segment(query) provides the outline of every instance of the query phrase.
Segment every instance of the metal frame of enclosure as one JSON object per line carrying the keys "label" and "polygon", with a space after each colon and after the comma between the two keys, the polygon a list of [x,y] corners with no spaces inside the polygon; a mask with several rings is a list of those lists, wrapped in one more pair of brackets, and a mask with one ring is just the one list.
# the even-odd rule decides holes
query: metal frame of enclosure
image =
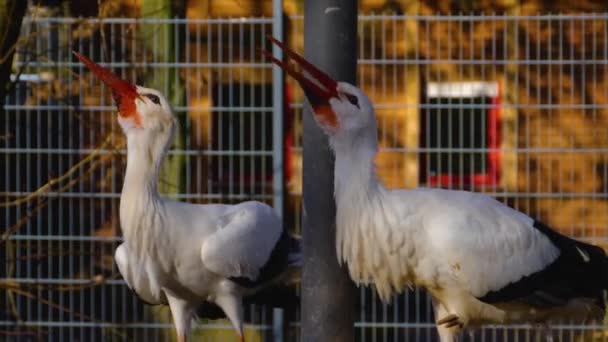
{"label": "metal frame of enclosure", "polygon": [[[108,92],[71,56],[71,49],[80,51],[129,79],[145,82],[149,74],[168,68],[186,91],[174,109],[181,125],[178,143],[170,154],[178,168],[163,174],[164,191],[179,200],[203,203],[261,200],[275,205],[295,232],[301,232],[302,108],[303,94],[294,82],[286,80],[258,53],[268,34],[281,35],[296,51],[303,52],[303,17],[284,17],[279,13],[272,18],[156,19],[101,19],[25,18],[22,28],[23,44],[18,48],[13,81],[4,117],[0,118],[0,220],[2,227],[0,281],[0,339],[56,341],[168,341],[172,337],[169,310],[145,306],[127,289],[111,259],[121,237],[118,221],[118,201],[125,164],[125,146]],[[571,236],[606,247],[608,228],[608,14],[535,16],[483,16],[367,15],[358,17],[358,83],[376,103],[381,150],[377,162],[380,177],[390,187],[436,186],[485,192]],[[421,291],[413,290],[394,297],[390,306],[381,304],[372,289],[360,287],[356,301],[355,332],[357,341],[431,341],[436,339],[429,299]],[[247,340],[292,340],[299,336],[299,313],[283,314],[264,307],[247,307]],[[536,326],[490,326],[463,337],[468,341],[532,341],[540,335]],[[163,43],[155,30],[141,30],[142,26],[173,26],[183,42],[183,58],[170,63],[156,60],[151,50]],[[565,321],[551,330],[557,341],[602,340],[604,325],[572,325]],[[219,342],[235,336],[225,320],[196,323],[194,339]],[[280,326],[285,323],[294,333],[286,336]]]}

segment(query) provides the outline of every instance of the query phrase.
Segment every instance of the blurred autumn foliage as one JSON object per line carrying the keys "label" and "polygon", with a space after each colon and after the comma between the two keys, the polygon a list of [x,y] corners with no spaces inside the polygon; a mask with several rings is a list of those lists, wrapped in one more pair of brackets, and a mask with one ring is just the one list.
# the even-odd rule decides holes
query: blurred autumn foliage
{"label": "blurred autumn foliage", "polygon": [[[361,47],[358,58],[368,61],[381,59],[418,62],[389,65],[368,63],[359,67],[359,83],[377,104],[397,104],[397,108],[378,108],[380,145],[393,149],[380,153],[377,162],[380,176],[390,187],[413,187],[426,184],[420,179],[419,154],[414,150],[420,147],[422,90],[428,81],[492,80],[501,83],[505,106],[501,123],[502,175],[497,187],[476,189],[491,192],[509,204],[540,219],[560,231],[608,247],[608,154],[608,21],[590,15],[583,20],[537,20],[536,15],[559,14],[607,13],[607,1],[492,0],[426,1],[386,0],[360,0],[360,14],[427,16],[444,15],[483,15],[460,20],[437,20],[420,17],[397,21],[388,16],[360,22]],[[15,321],[25,319],[15,308],[31,299],[45,304],[32,308],[28,314],[42,321],[60,315],[62,320],[103,321],[112,310],[114,303],[131,301],[131,294],[118,290],[108,299],[101,287],[120,277],[112,269],[112,256],[120,233],[117,215],[117,198],[112,196],[122,182],[124,140],[117,130],[114,115],[93,108],[108,104],[109,96],[87,72],[82,78],[78,67],[60,69],[47,83],[32,83],[21,105],[69,105],[67,112],[50,109],[44,115],[27,117],[27,121],[19,110],[5,115],[5,130],[0,133],[0,144],[2,148],[80,149],[88,152],[77,157],[46,154],[21,156],[2,154],[0,173],[0,192],[17,193],[27,187],[33,195],[0,197],[2,212],[8,227],[0,244],[7,251],[3,278],[67,278],[80,280],[81,285],[1,283],[8,295],[0,302],[3,316]],[[61,1],[39,0],[28,11],[28,17],[94,17],[99,20],[78,19],[61,30],[36,24],[30,33],[59,35],[61,46],[52,46],[43,51],[27,36],[20,36],[18,53],[24,73],[35,58],[48,62],[73,48],[86,52],[93,60],[130,63],[152,60],[153,53],[142,41],[151,37],[143,35],[137,24],[106,25],[103,19],[117,17],[141,18],[151,13],[142,13],[142,0]],[[228,83],[237,79],[248,84],[269,83],[269,70],[257,71],[231,65],[220,72],[202,68],[183,68],[179,76],[189,91],[188,131],[191,150],[208,150],[212,128],[212,80]],[[211,60],[216,48],[221,47],[219,63],[243,62],[229,26],[200,24],[190,25],[189,59]],[[187,19],[272,16],[272,1],[242,0],[185,0]],[[294,170],[288,180],[290,225],[298,226],[301,189],[301,157],[296,148],[290,152]],[[298,52],[303,50],[302,20],[303,0],[283,0],[290,30],[285,37]],[[192,156],[191,191],[206,192],[208,156]],[[96,238],[86,242],[61,240],[15,242],[6,237],[19,231],[32,235]],[[100,194],[87,199],[47,197],[40,194],[75,188],[81,193]],[[129,321],[144,319],[142,307],[129,306],[110,319]],[[132,80],[143,81],[150,69],[139,65],[120,69]],[[302,132],[299,121],[295,119],[289,135],[298,148]],[[14,332],[45,339],[49,331],[18,329]],[[3,69],[11,66],[4,58],[13,45],[4,34]],[[109,327],[105,336],[128,338],[120,331]],[[300,102],[303,94],[292,84],[293,102]],[[33,127],[39,127],[31,140],[14,132],[34,132]],[[247,33],[255,36],[271,30],[268,24],[264,29]],[[503,20],[500,15],[522,16],[516,20]],[[257,54],[248,61],[261,62]],[[206,33],[196,41],[196,32]]]}

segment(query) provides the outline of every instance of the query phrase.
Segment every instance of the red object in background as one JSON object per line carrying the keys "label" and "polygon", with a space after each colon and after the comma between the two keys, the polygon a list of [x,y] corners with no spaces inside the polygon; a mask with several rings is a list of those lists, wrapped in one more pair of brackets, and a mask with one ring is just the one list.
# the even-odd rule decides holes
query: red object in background
{"label": "red object in background", "polygon": [[[499,151],[501,134],[500,125],[502,106],[502,95],[500,83],[497,83],[497,90],[495,96],[491,96],[490,107],[487,112],[486,131],[486,139],[488,152],[485,153],[487,162],[487,167],[485,172],[475,172],[463,174],[446,173],[428,174],[423,178],[428,186],[448,188],[473,188],[479,186],[496,186],[500,178],[501,152]],[[422,167],[423,171],[426,171],[426,164],[430,164],[429,160],[425,160]]]}

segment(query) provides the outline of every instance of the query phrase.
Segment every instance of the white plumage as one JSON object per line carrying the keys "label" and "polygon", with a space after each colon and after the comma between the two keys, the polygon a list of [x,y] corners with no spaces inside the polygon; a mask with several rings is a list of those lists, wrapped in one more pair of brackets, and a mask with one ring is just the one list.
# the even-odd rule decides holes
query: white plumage
{"label": "white plumage", "polygon": [[203,244],[201,250],[201,258],[206,267],[215,272],[228,277],[244,277],[257,280],[260,270],[270,258],[270,253],[276,244],[282,232],[281,222],[272,208],[259,202],[247,202],[237,206],[233,207],[226,211],[218,221],[216,233],[208,237]]}
{"label": "white plumage", "polygon": [[[484,195],[467,192],[432,189],[420,189],[408,191],[390,191],[378,185],[373,191],[351,189],[361,184],[359,180],[350,179],[348,189],[336,186],[337,216],[337,250],[340,261],[347,262],[352,277],[355,281],[374,284],[383,300],[388,300],[394,291],[403,289],[407,285],[434,287],[441,283],[461,283],[473,296],[480,297],[489,292],[500,289],[513,281],[513,269],[519,270],[522,276],[536,272],[557,258],[559,252],[544,235],[532,228],[533,220],[526,216]],[[365,194],[359,203],[353,200],[356,196],[352,190]]]}
{"label": "white plumage", "polygon": [[604,310],[604,294],[608,284],[608,262],[603,249],[570,239],[551,230],[541,223],[483,194],[439,189],[388,190],[376,179],[374,160],[377,150],[377,125],[372,103],[361,90],[350,84],[337,82],[274,39],[270,38],[309,73],[314,82],[289,64],[266,54],[300,83],[314,111],[315,119],[328,136],[331,147],[335,153],[334,189],[337,208],[337,225],[336,248],[339,261],[347,264],[352,279],[358,283],[373,284],[384,302],[410,285],[425,288],[432,297],[439,334],[443,342],[456,340],[461,329],[485,323],[542,322],[565,318],[584,320],[601,317]]}
{"label": "white plumage", "polygon": [[299,243],[287,235],[280,219],[271,207],[259,202],[246,202],[234,205],[211,204],[203,205],[178,202],[162,198],[157,191],[158,176],[161,164],[171,143],[176,125],[170,106],[162,94],[155,90],[133,85],[120,79],[82,55],[76,53],[77,57],[111,88],[119,110],[118,120],[127,138],[127,166],[120,202],[120,221],[125,241],[115,251],[115,259],[121,274],[131,289],[143,300],[151,304],[168,304],[171,310],[179,342],[185,341],[190,329],[190,323],[198,307],[206,303],[214,303],[223,310],[242,339],[242,298],[280,280],[290,266],[296,266],[300,263]]}
{"label": "white plumage", "polygon": [[540,270],[558,257],[559,251],[548,238],[533,228],[533,220],[522,214],[485,195],[461,191],[429,190],[403,193],[400,202],[405,202],[406,195],[425,201],[426,213],[421,207],[420,212],[428,220],[422,224],[428,229],[430,245],[436,249],[422,252],[434,253],[454,262],[444,271],[449,274],[450,270],[457,283],[463,284],[473,296],[480,297],[491,291],[500,289],[522,276],[531,274]]}

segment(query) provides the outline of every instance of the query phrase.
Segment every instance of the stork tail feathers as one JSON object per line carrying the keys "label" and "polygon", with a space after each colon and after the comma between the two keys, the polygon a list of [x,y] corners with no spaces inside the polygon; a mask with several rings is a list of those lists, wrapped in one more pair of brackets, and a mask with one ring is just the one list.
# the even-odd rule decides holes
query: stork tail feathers
{"label": "stork tail feathers", "polygon": [[[243,287],[250,288],[254,288],[267,285],[278,280],[288,283],[292,282],[292,273],[300,273],[298,272],[291,272],[294,267],[299,269],[303,262],[301,240],[290,235],[284,231],[275,246],[267,262],[260,270],[257,279],[250,279],[246,277],[231,277],[230,280]],[[289,277],[284,277],[286,275]]]}

